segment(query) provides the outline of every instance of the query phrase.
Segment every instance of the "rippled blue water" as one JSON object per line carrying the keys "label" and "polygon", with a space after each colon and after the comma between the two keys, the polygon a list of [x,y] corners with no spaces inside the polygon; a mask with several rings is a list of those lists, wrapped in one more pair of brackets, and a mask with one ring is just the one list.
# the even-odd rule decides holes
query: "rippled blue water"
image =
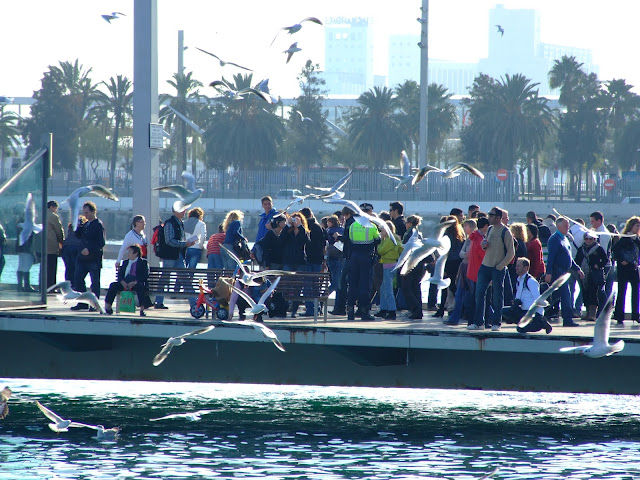
{"label": "rippled blue water", "polygon": [[[0,385],[8,385],[14,390],[8,417],[0,422],[0,479],[88,479],[119,478],[154,479],[165,478],[378,479],[441,478],[474,479],[500,466],[495,479],[640,479],[640,402],[634,397],[617,396],[428,390],[127,382],[0,379]],[[98,442],[92,429],[76,428],[58,435],[47,428],[48,421],[32,403],[37,399],[65,418],[85,423],[124,427],[117,442]],[[202,409],[216,410],[196,422],[178,419],[149,422],[150,418]]]}

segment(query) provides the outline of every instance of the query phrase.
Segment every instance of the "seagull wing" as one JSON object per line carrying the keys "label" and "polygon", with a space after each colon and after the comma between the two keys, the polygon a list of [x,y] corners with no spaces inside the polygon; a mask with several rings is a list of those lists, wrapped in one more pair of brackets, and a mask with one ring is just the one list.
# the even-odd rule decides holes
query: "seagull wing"
{"label": "seagull wing", "polygon": [[215,58],[219,61],[221,61],[221,59],[216,55],[200,48],[198,47],[196,47],[196,49]]}
{"label": "seagull wing", "polygon": [[411,173],[410,162],[405,150],[402,150],[401,155],[401,173],[402,177],[406,177],[411,175]]}
{"label": "seagull wing", "polygon": [[108,188],[102,185],[96,184],[98,185],[88,185],[89,190],[84,194],[79,195],[84,196],[90,193],[113,201],[119,201],[119,198]]}
{"label": "seagull wing", "polygon": [[435,233],[434,237],[439,240],[440,239],[442,239],[447,228],[457,222],[457,220],[453,219],[452,220],[448,220],[441,223],[435,228]]}
{"label": "seagull wing", "polygon": [[282,277],[277,277],[276,279],[271,285],[262,295],[257,303],[260,304],[265,304],[265,302],[269,297],[275,289],[279,282],[281,278]]}
{"label": "seagull wing", "polygon": [[193,331],[174,337],[179,339],[182,338],[187,338],[185,337],[200,335],[208,332],[214,329],[216,327],[213,325],[209,325],[206,327],[197,329]]}
{"label": "seagull wing", "polygon": [[172,342],[168,341],[163,345],[163,347],[159,353],[154,357],[153,362],[152,361],[153,366],[158,366],[165,361],[167,357],[170,353],[174,345]]}
{"label": "seagull wing", "polygon": [[246,270],[242,262],[235,254],[235,253],[230,250],[223,245],[221,245],[221,248],[225,250],[225,251],[236,263],[240,269],[243,274],[249,274],[250,272]]}
{"label": "seagull wing", "polygon": [[428,166],[423,167],[417,171],[411,183],[413,185],[414,185],[427,176],[427,174],[433,171],[443,172],[442,170],[436,167],[430,165],[426,165]]}
{"label": "seagull wing", "polygon": [[386,222],[386,221],[378,217],[372,215],[364,214],[365,218],[367,218],[370,222],[374,224],[379,228],[385,231],[387,235],[395,245],[397,245],[397,241]]}
{"label": "seagull wing", "polygon": [[243,323],[251,326],[258,331],[260,331],[267,339],[271,340],[274,345],[281,351],[284,352],[286,351],[283,345],[279,340],[276,334],[272,330],[262,323],[258,322],[250,321],[244,321]]}
{"label": "seagull wing", "polygon": [[51,410],[44,406],[38,401],[36,401],[36,404],[39,409],[48,419],[57,424],[65,421],[64,419]]}
{"label": "seagull wing", "polygon": [[103,307],[100,303],[99,300],[93,292],[87,291],[88,292],[83,292],[74,299],[72,299],[79,302],[84,301],[90,304],[94,308],[98,310],[101,314],[105,314],[105,311]]}
{"label": "seagull wing", "polygon": [[491,478],[493,478],[496,474],[499,471],[500,467],[496,467],[495,469],[487,474],[484,475],[477,480],[485,480]]}
{"label": "seagull wing", "polygon": [[222,80],[214,80],[208,85],[215,88],[216,87],[222,87],[229,91],[234,92],[235,92],[231,87],[229,84]]}
{"label": "seagull wing", "polygon": [[252,69],[248,68],[232,62],[226,62],[226,64],[235,66],[235,67],[248,71],[253,71]]}
{"label": "seagull wing", "polygon": [[252,309],[256,304],[256,303],[247,293],[233,285],[229,283],[225,280],[221,279],[223,283],[224,283],[228,286],[246,301],[247,301]]}
{"label": "seagull wing", "polygon": [[411,249],[405,262],[402,264],[401,275],[405,275],[412,270],[426,257],[434,252],[437,247],[442,247],[442,243],[438,240],[429,238],[424,240],[424,244],[416,248]]}
{"label": "seagull wing", "polygon": [[305,19],[301,20],[300,24],[301,23],[307,21],[309,21],[320,25],[324,25],[323,24],[318,18],[314,17],[306,17]]}
{"label": "seagull wing", "polygon": [[348,181],[351,177],[353,173],[353,170],[351,170],[343,177],[335,183],[331,189],[331,190],[336,191],[341,189]]}
{"label": "seagull wing", "polygon": [[181,175],[183,179],[186,183],[186,189],[191,192],[194,192],[196,188],[195,187],[195,176],[189,172],[185,171],[183,171]]}
{"label": "seagull wing", "polygon": [[281,270],[264,270],[251,274],[252,278],[257,278],[272,275],[296,275],[296,272],[287,271]]}
{"label": "seagull wing", "polygon": [[183,185],[179,185],[171,185],[156,187],[152,190],[162,191],[163,192],[169,193],[181,199],[183,199],[193,192],[187,190]]}
{"label": "seagull wing", "polygon": [[464,170],[479,178],[484,179],[484,174],[470,164],[463,162],[456,162],[448,171],[453,172],[460,170]]}
{"label": "seagull wing", "polygon": [[611,318],[614,308],[614,294],[612,293],[607,300],[599,315],[598,316],[594,326],[594,332],[593,347],[605,347],[609,345],[610,325]]}
{"label": "seagull wing", "polygon": [[399,182],[402,182],[404,179],[404,177],[400,175],[390,174],[383,172],[378,172],[381,174]]}
{"label": "seagull wing", "polygon": [[12,390],[8,387],[4,387],[3,390],[0,391],[0,401],[3,402],[7,402],[11,396],[12,394]]}
{"label": "seagull wing", "polygon": [[538,308],[546,306],[547,299],[556,291],[571,277],[571,273],[565,273],[553,282],[546,291],[537,298],[519,322],[518,327],[523,328],[531,322]]}
{"label": "seagull wing", "polygon": [[356,214],[360,215],[364,214],[364,213],[355,202],[342,198],[325,198],[322,202],[337,204],[341,205],[346,206],[350,209]]}
{"label": "seagull wing", "polygon": [[316,187],[309,185],[305,185],[305,188],[326,193],[329,193],[331,190],[331,188],[327,187]]}

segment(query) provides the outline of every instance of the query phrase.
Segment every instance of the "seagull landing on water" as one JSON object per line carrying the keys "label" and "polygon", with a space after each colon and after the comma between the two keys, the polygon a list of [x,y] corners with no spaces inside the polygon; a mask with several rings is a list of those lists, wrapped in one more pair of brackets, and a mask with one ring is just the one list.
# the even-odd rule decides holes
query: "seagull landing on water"
{"label": "seagull landing on water", "polygon": [[6,387],[0,391],[0,420],[6,418],[9,412],[8,401],[12,394],[10,387]]}
{"label": "seagull landing on water", "polygon": [[111,23],[111,19],[112,20],[118,19],[121,16],[127,16],[123,13],[119,12],[113,12],[110,14],[105,14],[100,16],[108,23]]}
{"label": "seagull landing on water", "polygon": [[560,348],[560,352],[566,353],[573,352],[585,355],[591,358],[598,358],[612,355],[618,353],[624,349],[624,341],[621,340],[611,346],[609,343],[611,317],[614,309],[614,295],[611,294],[596,321],[594,328],[594,333],[593,344],[571,347]]}
{"label": "seagull landing on water", "polygon": [[153,362],[153,366],[159,366],[167,357],[170,353],[173,347],[182,345],[186,342],[185,339],[186,337],[200,335],[209,332],[215,328],[214,324],[209,326],[192,331],[176,337],[171,337],[161,346],[163,347],[159,353],[155,356]]}
{"label": "seagull landing on water", "polygon": [[64,419],[54,412],[41,404],[38,400],[36,404],[39,409],[52,423],[48,424],[49,428],[56,433],[67,432],[69,427],[84,427],[86,425],[75,422],[69,419]]}
{"label": "seagull landing on water", "polygon": [[194,412],[190,412],[166,415],[162,417],[150,419],[148,420],[153,422],[158,421],[172,419],[177,419],[182,418],[186,419],[190,421],[200,421],[202,415],[206,415],[211,413],[216,412],[222,411],[222,409],[217,409],[215,410],[212,409],[208,410],[199,410]]}
{"label": "seagull landing on water", "polygon": [[90,185],[88,186],[80,187],[73,192],[62,204],[68,204],[70,209],[70,221],[72,224],[72,230],[76,230],[81,206],[81,202],[80,198],[90,195],[99,196],[116,202],[120,200],[110,189],[101,185]]}
{"label": "seagull landing on water", "polygon": [[222,245],[221,248],[235,261],[238,266],[237,276],[242,283],[248,286],[260,286],[261,284],[256,282],[254,279],[271,275],[295,275],[295,272],[280,270],[264,270],[257,272],[251,272],[233,252]]}
{"label": "seagull landing on water", "polygon": [[214,54],[200,48],[196,47],[196,49],[215,58],[219,61],[220,66],[223,67],[227,65],[231,65],[244,70],[249,71],[254,71],[248,68],[232,62],[222,60],[221,58]]}
{"label": "seagull landing on water", "polygon": [[19,244],[20,246],[24,245],[32,234],[39,234],[42,230],[42,224],[35,224],[36,212],[35,205],[32,194],[28,193],[25,205],[24,222],[17,225],[22,228],[19,238]]}
{"label": "seagull landing on water", "polygon": [[173,211],[181,212],[187,209],[200,198],[204,190],[199,188],[195,189],[195,178],[191,173],[184,171],[181,176],[186,183],[186,188],[182,185],[172,185],[156,187],[153,190],[161,191],[172,194],[180,199],[173,203]]}
{"label": "seagull landing on water", "polygon": [[306,17],[298,23],[293,25],[281,28],[276,35],[273,40],[271,46],[274,43],[280,32],[284,30],[289,34],[293,34],[301,30],[303,22],[310,22],[315,23],[319,25],[324,25],[318,18],[314,17]]}

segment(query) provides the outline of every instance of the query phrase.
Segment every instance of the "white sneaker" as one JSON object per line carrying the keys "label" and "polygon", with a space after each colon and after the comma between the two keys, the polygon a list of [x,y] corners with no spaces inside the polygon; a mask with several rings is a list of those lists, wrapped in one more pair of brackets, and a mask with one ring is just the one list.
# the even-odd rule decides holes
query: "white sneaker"
{"label": "white sneaker", "polygon": [[467,330],[484,330],[484,325],[483,325],[472,324],[467,326]]}
{"label": "white sneaker", "polygon": [[500,331],[500,325],[492,325],[491,330],[494,331]]}

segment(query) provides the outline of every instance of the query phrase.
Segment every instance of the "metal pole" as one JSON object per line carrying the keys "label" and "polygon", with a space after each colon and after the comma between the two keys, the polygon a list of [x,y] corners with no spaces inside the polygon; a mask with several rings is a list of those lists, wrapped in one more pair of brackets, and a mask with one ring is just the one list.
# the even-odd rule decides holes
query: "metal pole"
{"label": "metal pole", "polygon": [[[157,0],[134,0],[134,77],[133,116],[133,177],[137,185],[133,192],[133,214],[143,214],[147,220],[147,238],[151,238],[151,230],[159,219],[158,194],[153,188],[158,186],[159,158],[160,149],[150,149],[150,123],[157,123],[159,105],[158,94],[157,11]],[[159,260],[151,254],[148,259],[152,265],[157,266]]]}
{"label": "metal pole", "polygon": [[179,29],[178,34],[178,68],[177,72],[181,75],[184,71],[184,31]]}
{"label": "metal pole", "polygon": [[427,152],[428,116],[428,8],[429,0],[422,0],[421,15],[419,19],[422,27],[421,32],[421,40],[419,44],[421,50],[420,75],[420,135],[419,139],[420,143],[419,148],[419,167],[426,166],[428,157]]}

